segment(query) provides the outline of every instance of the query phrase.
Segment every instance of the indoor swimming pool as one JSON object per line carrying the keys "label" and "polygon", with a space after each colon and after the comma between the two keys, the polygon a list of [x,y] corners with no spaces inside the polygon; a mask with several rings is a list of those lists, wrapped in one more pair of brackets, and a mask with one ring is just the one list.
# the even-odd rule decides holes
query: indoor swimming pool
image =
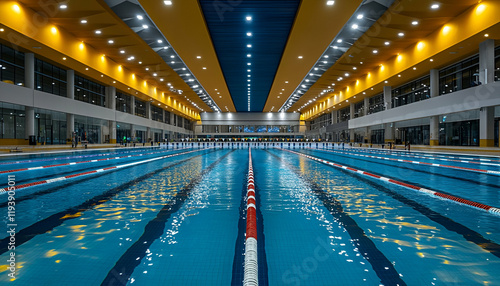
{"label": "indoor swimming pool", "polygon": [[[125,148],[113,150],[57,153],[42,155],[0,157],[0,210],[3,222],[0,234],[0,280],[2,284],[21,285],[243,285],[244,273],[249,151],[248,147],[230,148],[199,146],[191,148]],[[347,149],[288,148],[262,144],[251,150],[255,190],[258,278],[259,285],[499,285],[500,253],[500,170],[500,158],[494,157],[397,151],[359,148]],[[9,209],[9,201],[15,201],[15,209]],[[9,192],[9,186],[16,186],[15,192]]]}

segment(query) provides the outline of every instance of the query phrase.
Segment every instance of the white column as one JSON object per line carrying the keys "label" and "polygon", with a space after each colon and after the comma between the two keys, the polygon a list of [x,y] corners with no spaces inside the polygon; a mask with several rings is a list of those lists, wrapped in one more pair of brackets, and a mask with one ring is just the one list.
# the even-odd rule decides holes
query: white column
{"label": "white column", "polygon": [[130,102],[131,114],[134,115],[135,115],[135,97],[133,96],[131,96],[131,104]]}
{"label": "white column", "polygon": [[[74,99],[75,91],[75,75],[74,70],[67,70],[67,98],[72,99]],[[75,130],[74,129],[74,123],[75,121],[74,114],[70,114],[68,113],[66,114],[67,136],[66,134],[67,138],[68,139],[72,138],[72,134]]]}
{"label": "white column", "polygon": [[435,69],[431,69],[430,72],[430,94],[431,98],[439,96],[439,70]]}
{"label": "white column", "polygon": [[152,136],[151,132],[151,128],[149,127],[147,127],[146,136],[147,137],[145,141],[146,142],[148,142],[146,141],[150,139],[154,140],[154,138]]}
{"label": "white column", "polygon": [[369,97],[365,97],[367,98],[364,98],[364,116],[368,115],[369,111],[369,106],[370,104]]}
{"label": "white column", "polygon": [[495,43],[494,39],[489,39],[479,44],[479,80],[482,84],[486,84],[494,82],[495,60]]}
{"label": "white column", "polygon": [[385,133],[384,131],[385,142],[390,142],[394,141],[394,136],[395,131],[392,123],[386,123],[387,124],[384,124]]}
{"label": "white column", "polygon": [[152,102],[148,101],[146,103],[146,117],[147,119],[151,119],[151,103]]}
{"label": "white column", "polygon": [[[106,96],[107,108],[108,108],[114,112],[116,111],[116,87],[112,86],[108,86],[107,88],[106,86]],[[108,120],[109,134],[109,143],[113,144],[117,144],[116,131],[116,121],[114,120],[110,120],[109,122]]]}
{"label": "white column", "polygon": [[337,110],[333,110],[332,113],[332,124],[336,124],[338,123],[337,118],[337,112],[338,112]]}
{"label": "white column", "polygon": [[484,107],[480,109],[480,147],[494,147],[494,115],[495,107]]}
{"label": "white column", "polygon": [[26,106],[25,109],[25,139],[29,139],[29,136],[35,136],[35,116],[34,107],[28,106]]}
{"label": "white column", "polygon": [[433,146],[438,146],[439,144],[439,116],[433,116],[431,117],[430,118],[430,145]]}
{"label": "white column", "polygon": [[385,110],[387,110],[392,108],[392,87],[390,86],[384,86],[383,90],[384,96],[384,102]]}
{"label": "white column", "polygon": [[25,67],[25,87],[32,89],[36,88],[35,87],[35,58],[33,53],[26,53],[25,56],[25,63],[24,61]]}

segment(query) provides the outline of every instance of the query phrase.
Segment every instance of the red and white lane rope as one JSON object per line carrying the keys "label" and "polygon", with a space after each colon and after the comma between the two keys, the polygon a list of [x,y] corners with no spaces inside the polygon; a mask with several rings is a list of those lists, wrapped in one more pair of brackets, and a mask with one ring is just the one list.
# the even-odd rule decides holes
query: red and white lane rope
{"label": "red and white lane rope", "polygon": [[389,178],[377,175],[364,171],[345,166],[311,156],[289,150],[281,149],[301,156],[302,156],[322,163],[356,173],[362,175],[377,179],[392,184],[397,185],[421,192],[429,195],[435,197],[455,202],[482,210],[486,211],[495,215],[500,216],[500,209],[495,207],[472,201],[458,197],[441,193],[402,182]]}
{"label": "red and white lane rope", "polygon": [[0,171],[0,174],[11,173],[19,172],[24,171],[28,171],[44,169],[56,167],[66,166],[79,164],[86,163],[92,163],[104,161],[121,159],[134,157],[143,156],[159,153],[163,153],[166,151],[162,151],[158,152],[154,152],[144,153],[133,155],[118,156],[114,157],[104,158],[91,160],[72,162],[57,164],[33,167],[25,168],[15,169]]}
{"label": "red and white lane rope", "polygon": [[[70,175],[56,178],[39,181],[20,185],[16,185],[16,191],[22,189],[34,186],[46,184],[63,181],[65,180],[83,176],[93,174],[99,173],[122,168],[138,165],[163,159],[186,154],[199,151],[204,149],[199,149],[201,150],[196,150],[179,153],[162,156],[149,159],[116,166],[109,167],[75,174]],[[7,193],[7,188],[0,188],[0,195]]]}
{"label": "red and white lane rope", "polygon": [[251,149],[249,149],[249,168],[247,186],[247,193],[246,197],[247,207],[247,215],[245,252],[244,275],[243,286],[251,286],[258,285],[258,268],[257,245],[257,230],[256,207],[255,187],[251,153]]}
{"label": "red and white lane rope", "polygon": [[[447,168],[460,170],[465,171],[477,172],[487,174],[496,175],[500,175],[500,171],[488,170],[479,169],[463,167],[457,166],[447,165],[417,161],[408,160],[392,158],[377,156],[370,155],[360,154],[349,152],[336,151],[328,150],[321,150],[326,152],[345,154],[359,157],[372,158],[376,159],[393,161],[398,162],[415,164],[424,165],[435,167]],[[468,163],[466,161],[457,161],[461,162]],[[447,160],[450,161],[455,161],[453,160]],[[312,150],[316,150],[311,148],[310,148]]]}

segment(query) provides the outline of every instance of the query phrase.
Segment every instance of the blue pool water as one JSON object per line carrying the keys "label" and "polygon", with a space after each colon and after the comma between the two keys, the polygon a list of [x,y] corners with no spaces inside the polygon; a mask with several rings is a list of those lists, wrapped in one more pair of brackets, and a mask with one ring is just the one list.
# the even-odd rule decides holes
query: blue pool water
{"label": "blue pool water", "polygon": [[[1,188],[7,187],[8,175],[14,175],[17,186],[117,166],[123,167],[16,190],[15,280],[8,275],[9,244],[7,194],[1,194],[0,208],[3,224],[0,233],[0,280],[2,284],[27,285],[242,285],[246,220],[245,201],[249,149],[193,149],[167,150],[150,148],[66,153],[0,159],[0,172],[3,171],[110,158],[106,160],[0,174]],[[317,162],[284,149],[252,149],[257,205],[259,285],[500,285],[500,216],[454,202],[440,199],[409,189]],[[456,162],[455,155],[391,152],[376,150],[331,150],[298,149],[294,151],[411,184],[500,208],[500,175],[374,158],[380,157],[496,171],[500,170],[499,158],[464,156],[468,161],[488,163],[484,164]]]}

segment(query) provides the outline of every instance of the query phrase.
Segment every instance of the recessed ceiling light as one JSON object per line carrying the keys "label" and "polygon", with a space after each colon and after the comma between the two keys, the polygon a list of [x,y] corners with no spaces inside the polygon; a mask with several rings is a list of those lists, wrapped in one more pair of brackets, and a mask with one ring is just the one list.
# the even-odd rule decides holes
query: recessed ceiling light
{"label": "recessed ceiling light", "polygon": [[89,70],[88,66],[86,69],[87,70]]}
{"label": "recessed ceiling light", "polygon": [[413,70],[417,70],[417,68],[415,67],[413,67]]}
{"label": "recessed ceiling light", "polygon": [[201,56],[197,56],[197,59],[201,59]]}
{"label": "recessed ceiling light", "polygon": [[140,64],[142,64],[142,61],[137,62]]}
{"label": "recessed ceiling light", "polygon": [[441,6],[438,4],[433,4],[431,7],[431,9],[435,9],[434,10],[439,8]]}
{"label": "recessed ceiling light", "polygon": [[250,37],[252,36],[252,33],[251,32],[247,32],[246,35]]}
{"label": "recessed ceiling light", "polygon": [[484,37],[489,37],[489,34],[485,34]]}
{"label": "recessed ceiling light", "polygon": [[399,38],[400,37],[403,37],[405,34],[402,32],[398,33]]}
{"label": "recessed ceiling light", "polygon": [[398,76],[399,77],[401,77],[400,73]]}
{"label": "recessed ceiling light", "polygon": [[349,77],[350,74],[349,73],[345,73],[345,76],[348,77]]}
{"label": "recessed ceiling light", "polygon": [[108,42],[109,44],[113,44],[115,42],[113,40],[109,40]]}
{"label": "recessed ceiling light", "polygon": [[358,29],[359,26],[357,24],[353,24],[352,27],[352,29]]}
{"label": "recessed ceiling light", "polygon": [[390,45],[390,43],[391,42],[387,41],[384,43],[386,46]]}
{"label": "recessed ceiling light", "polygon": [[357,67],[353,67],[353,70],[357,70]]}
{"label": "recessed ceiling light", "polygon": [[149,71],[149,68],[147,67],[144,69],[147,71]]}
{"label": "recessed ceiling light", "polygon": [[342,43],[344,41],[342,39],[338,39],[337,41],[338,43]]}
{"label": "recessed ceiling light", "polygon": [[60,9],[64,9],[63,10],[68,8],[69,7],[65,4],[61,4],[59,7]]}
{"label": "recessed ceiling light", "polygon": [[204,67],[201,69],[205,70],[208,68]]}
{"label": "recessed ceiling light", "polygon": [[412,24],[413,25],[415,26],[419,24],[419,22],[417,21],[413,21]]}
{"label": "recessed ceiling light", "polygon": [[376,54],[378,53],[378,50],[373,50],[373,53]]}
{"label": "recessed ceiling light", "polygon": [[357,14],[357,18],[358,20],[363,19],[364,15],[363,14],[359,14],[358,16]]}
{"label": "recessed ceiling light", "polygon": [[121,50],[120,53],[123,54],[126,52],[123,50]]}
{"label": "recessed ceiling light", "polygon": [[253,45],[249,44],[248,43],[247,48],[252,48],[252,46]]}
{"label": "recessed ceiling light", "polygon": [[84,19],[82,20],[81,21],[82,24],[86,24],[87,22],[88,21]]}
{"label": "recessed ceiling light", "polygon": [[136,17],[138,18],[136,19],[143,20],[143,16],[141,15],[137,15]]}
{"label": "recessed ceiling light", "polygon": [[103,33],[99,30],[96,30],[95,33],[96,34],[100,34]]}
{"label": "recessed ceiling light", "polygon": [[251,56],[251,54],[247,54],[247,57],[250,58]]}
{"label": "recessed ceiling light", "polygon": [[64,60],[66,60],[66,57],[61,58]]}
{"label": "recessed ceiling light", "polygon": [[298,56],[298,59],[303,59],[303,56]]}
{"label": "recessed ceiling light", "polygon": [[252,19],[252,17],[250,16],[246,16],[246,21],[251,21]]}
{"label": "recessed ceiling light", "polygon": [[145,29],[148,29],[149,28],[148,25],[145,24],[141,26]]}
{"label": "recessed ceiling light", "polygon": [[168,6],[172,5],[172,1],[164,1],[165,6],[166,5],[170,5]]}
{"label": "recessed ceiling light", "polygon": [[330,6],[334,5],[334,2],[336,1],[327,1],[327,3],[326,4]]}
{"label": "recessed ceiling light", "polygon": [[333,46],[333,49],[338,49],[338,46]]}
{"label": "recessed ceiling light", "polygon": [[431,59],[429,60],[432,62],[435,60]]}

